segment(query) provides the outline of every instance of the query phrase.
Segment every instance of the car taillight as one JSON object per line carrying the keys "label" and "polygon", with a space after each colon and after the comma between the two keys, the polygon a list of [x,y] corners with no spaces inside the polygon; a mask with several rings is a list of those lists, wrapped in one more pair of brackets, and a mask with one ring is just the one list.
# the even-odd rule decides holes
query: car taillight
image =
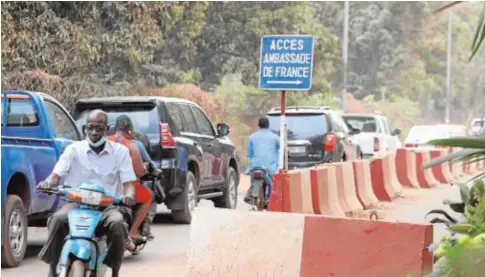
{"label": "car taillight", "polygon": [[334,150],[336,146],[337,142],[337,138],[335,134],[327,134],[327,135],[324,140],[324,148],[325,152],[330,152]]}
{"label": "car taillight", "polygon": [[379,152],[380,147],[380,143],[379,138],[375,137],[374,138],[374,152]]}
{"label": "car taillight", "polygon": [[166,123],[160,123],[160,130],[161,142],[161,146],[175,146],[175,141],[172,135],[170,130],[170,126]]}
{"label": "car taillight", "polygon": [[264,176],[263,172],[253,172],[252,175],[253,178],[257,180],[262,179]]}

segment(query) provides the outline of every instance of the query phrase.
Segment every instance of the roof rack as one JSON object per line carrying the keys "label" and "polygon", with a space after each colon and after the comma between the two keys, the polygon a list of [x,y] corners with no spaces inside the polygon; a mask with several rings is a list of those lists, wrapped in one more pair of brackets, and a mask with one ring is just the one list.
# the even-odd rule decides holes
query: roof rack
{"label": "roof rack", "polygon": [[[328,110],[331,108],[327,106],[287,106],[286,109],[287,110],[291,109],[296,110]],[[281,107],[274,107],[268,112],[274,112],[281,111]]]}

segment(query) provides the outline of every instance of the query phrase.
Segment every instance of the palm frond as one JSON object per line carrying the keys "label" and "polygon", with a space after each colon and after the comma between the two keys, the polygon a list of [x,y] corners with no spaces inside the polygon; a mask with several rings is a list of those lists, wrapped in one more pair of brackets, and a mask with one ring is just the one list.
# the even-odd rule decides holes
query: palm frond
{"label": "palm frond", "polygon": [[450,8],[454,6],[463,2],[464,1],[453,1],[453,2],[446,5],[437,9],[438,10],[433,11],[433,13],[438,13]]}
{"label": "palm frond", "polygon": [[468,137],[451,137],[453,138],[442,139],[438,139],[429,141],[428,144],[433,145],[442,146],[461,147],[466,148],[485,149],[485,139],[480,138]]}
{"label": "palm frond", "polygon": [[483,152],[483,150],[479,149],[463,149],[455,152],[444,155],[433,159],[423,165],[422,169],[427,169],[441,164],[447,162],[461,159],[462,158],[474,154]]}
{"label": "palm frond", "polygon": [[472,52],[470,57],[469,60],[472,60],[473,58],[477,53],[481,47],[485,39],[485,4],[484,2],[484,7],[482,11],[481,15],[478,21],[477,28],[475,32],[474,37],[472,44]]}

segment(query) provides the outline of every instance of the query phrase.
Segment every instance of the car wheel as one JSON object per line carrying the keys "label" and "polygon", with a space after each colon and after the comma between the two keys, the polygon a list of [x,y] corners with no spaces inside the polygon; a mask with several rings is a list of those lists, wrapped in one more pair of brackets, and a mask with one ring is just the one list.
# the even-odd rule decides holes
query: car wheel
{"label": "car wheel", "polygon": [[182,193],[184,204],[182,210],[172,210],[172,216],[175,221],[186,224],[190,224],[191,222],[193,212],[196,207],[198,202],[197,197],[198,199],[197,190],[197,182],[195,177],[192,172],[188,171],[186,178],[186,184],[183,195]]}
{"label": "car wheel", "polygon": [[25,255],[27,247],[27,215],[22,200],[16,195],[8,195],[6,200],[5,211],[5,218],[2,235],[3,242],[1,260],[2,266],[11,267],[17,267],[23,259]]}
{"label": "car wheel", "polygon": [[237,204],[238,191],[237,186],[237,180],[238,180],[236,171],[231,167],[229,167],[228,172],[228,178],[223,190],[223,195],[219,197],[212,199],[213,203],[214,201],[214,206],[220,208],[235,209]]}

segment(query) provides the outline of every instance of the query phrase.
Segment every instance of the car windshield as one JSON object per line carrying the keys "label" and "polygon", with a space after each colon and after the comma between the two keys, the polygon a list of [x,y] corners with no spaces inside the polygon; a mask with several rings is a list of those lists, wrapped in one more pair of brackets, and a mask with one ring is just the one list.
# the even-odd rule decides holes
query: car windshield
{"label": "car windshield", "polygon": [[[317,115],[313,114],[309,115],[303,114],[290,114],[286,116],[286,121],[288,128],[288,133],[291,137],[298,138],[302,138],[323,135],[328,132],[328,126],[326,118],[324,114]],[[279,134],[280,130],[280,123],[281,115],[269,115],[268,117],[270,125],[270,129]]]}
{"label": "car windshield", "polygon": [[374,133],[377,132],[377,126],[376,121],[374,117],[354,116],[345,116],[344,114],[343,118],[346,123],[353,128],[356,129],[360,130],[360,132]]}
{"label": "car windshield", "polygon": [[[121,115],[125,115],[129,116],[132,121],[134,126],[135,132],[139,132],[144,134],[153,133],[159,133],[159,128],[156,109],[152,107],[108,107],[103,109],[108,115],[108,123],[110,126],[110,128],[114,128],[115,121],[117,117]],[[77,125],[81,128],[85,125],[86,121],[86,116],[92,110],[84,110],[81,114],[76,120]]]}

